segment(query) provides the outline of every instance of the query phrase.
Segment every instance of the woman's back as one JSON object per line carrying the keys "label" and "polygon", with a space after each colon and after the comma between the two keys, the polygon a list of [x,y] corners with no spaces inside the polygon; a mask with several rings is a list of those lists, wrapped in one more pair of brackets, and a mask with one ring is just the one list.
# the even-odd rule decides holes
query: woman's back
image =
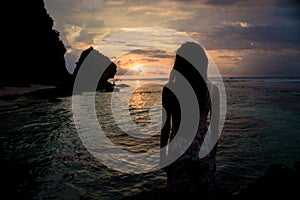
{"label": "woman's back", "polygon": [[[211,96],[209,88],[211,85],[207,80],[207,70],[208,60],[204,51],[201,46],[195,43],[185,43],[178,49],[173,68],[173,71],[179,72],[182,77],[188,81],[192,88],[197,98],[197,102],[194,106],[200,110],[199,117],[199,124],[197,130],[194,134],[194,139],[183,154],[174,162],[172,164],[165,168],[167,173],[167,188],[171,193],[180,194],[178,193],[191,194],[201,194],[205,197],[207,197],[214,186],[216,165],[215,166],[216,145],[203,159],[198,156],[203,143],[204,139],[208,133],[208,117],[211,110]],[[171,73],[169,83],[163,88],[162,103],[165,110],[164,119],[165,123],[162,129],[161,136],[161,147],[165,146],[168,143],[174,138],[178,131],[181,123],[181,109],[185,107],[178,99],[174,93],[169,88],[173,83],[173,87],[180,86],[180,79],[176,77],[176,73]],[[197,56],[190,61],[185,59],[185,54],[189,58],[193,55]],[[181,146],[179,143],[177,146]]]}

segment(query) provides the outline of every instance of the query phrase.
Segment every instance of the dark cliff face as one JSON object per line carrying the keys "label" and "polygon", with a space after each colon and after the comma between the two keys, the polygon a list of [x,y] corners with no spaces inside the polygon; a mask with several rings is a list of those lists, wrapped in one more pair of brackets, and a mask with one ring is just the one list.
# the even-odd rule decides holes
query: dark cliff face
{"label": "dark cliff face", "polygon": [[58,84],[63,79],[69,75],[65,65],[64,55],[66,52],[64,45],[60,39],[59,32],[53,29],[54,22],[45,8],[43,0],[32,0],[28,1],[8,1],[3,4],[2,9],[9,11],[3,17],[3,31],[2,40],[4,44],[4,53],[0,70],[0,85],[15,85],[38,84]]}

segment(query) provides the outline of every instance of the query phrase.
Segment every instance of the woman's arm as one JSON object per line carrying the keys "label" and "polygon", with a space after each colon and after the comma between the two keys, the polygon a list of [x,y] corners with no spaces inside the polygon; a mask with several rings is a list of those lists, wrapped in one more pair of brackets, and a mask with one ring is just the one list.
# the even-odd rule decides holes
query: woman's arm
{"label": "woman's arm", "polygon": [[162,116],[162,123],[164,123],[162,128],[161,131],[160,144],[160,148],[162,148],[167,145],[169,138],[170,134],[171,122],[171,109],[170,105],[168,101],[169,93],[168,95],[169,91],[168,88],[164,87],[163,89],[162,96],[162,109],[163,107]]}
{"label": "woman's arm", "polygon": [[169,92],[168,88],[164,87],[163,89],[162,96],[162,121],[163,125],[161,130],[160,145],[160,167],[166,170],[168,169],[166,168],[165,168],[167,164],[167,155],[166,148],[164,148],[168,143],[170,135],[171,121],[171,108],[169,100]]}
{"label": "woman's arm", "polygon": [[201,158],[203,158],[206,156],[212,151],[216,151],[217,142],[219,137],[219,124],[220,106],[220,102],[219,91],[217,87],[213,85],[213,87],[211,91],[212,93],[210,97],[210,123],[209,134],[206,135],[201,147],[199,154],[200,159]]}

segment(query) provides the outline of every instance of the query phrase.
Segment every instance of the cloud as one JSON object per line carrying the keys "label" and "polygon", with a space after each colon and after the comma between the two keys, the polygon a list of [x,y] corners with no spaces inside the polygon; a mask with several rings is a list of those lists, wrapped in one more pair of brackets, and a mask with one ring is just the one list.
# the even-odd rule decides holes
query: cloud
{"label": "cloud", "polygon": [[242,1],[248,1],[246,0],[208,0],[204,3],[211,5],[222,5],[220,6],[232,5]]}
{"label": "cloud", "polygon": [[125,75],[128,76],[126,75],[130,76],[134,76],[132,75],[136,76],[141,75],[145,75],[144,71],[140,69],[136,69],[138,70],[127,70],[122,72],[126,72],[125,73],[121,73],[121,72],[117,75]]}
{"label": "cloud", "polygon": [[79,42],[83,42],[87,44],[93,45],[94,43],[94,39],[100,34],[97,32],[95,32],[86,28],[82,28],[79,35],[76,37],[74,41]]}
{"label": "cloud", "polygon": [[122,65],[126,66],[132,64],[134,64],[136,62],[130,58],[131,59],[122,59],[124,58],[120,59],[120,58],[116,61],[118,65]]}
{"label": "cloud", "polygon": [[[226,70],[231,73],[248,73],[253,74],[257,73],[272,74],[283,73],[287,68],[295,72],[299,72],[300,65],[295,52],[299,52],[300,36],[300,4],[298,0],[180,0],[159,0],[155,1],[143,0],[44,0],[48,11],[55,21],[55,27],[60,33],[62,39],[68,50],[67,58],[73,60],[82,50],[91,45],[97,45],[105,38],[115,33],[134,28],[148,26],[170,28],[187,34],[202,44],[207,50],[235,52],[235,54],[218,56],[217,60],[226,64]],[[160,59],[174,57],[169,53],[161,51],[155,49],[165,49],[164,46],[176,47],[182,39],[167,32],[164,37],[156,37],[137,32],[136,36],[132,37],[132,35],[122,38],[122,44],[111,44],[104,46],[111,49],[117,55],[137,49],[131,53],[139,55],[138,59],[148,62],[156,62]],[[143,42],[131,42],[134,40]],[[244,52],[241,56],[238,52]],[[268,66],[269,62],[273,67]]]}
{"label": "cloud", "polygon": [[148,58],[142,58],[143,61],[152,62],[158,62],[159,60],[160,59]]}
{"label": "cloud", "polygon": [[159,76],[169,75],[170,74],[165,71],[161,70],[151,70],[147,72],[148,75]]}
{"label": "cloud", "polygon": [[93,18],[89,19],[84,22],[84,26],[87,28],[91,28],[96,29],[105,27],[105,23],[103,19],[100,18],[95,16],[95,18]]}
{"label": "cloud", "polygon": [[[300,18],[300,1],[298,0],[277,0],[275,3],[275,4],[277,8],[273,11],[274,15],[290,21],[291,20],[296,20],[299,24]],[[299,28],[299,25],[298,26]]]}
{"label": "cloud", "polygon": [[[88,29],[98,29],[98,32],[100,32],[99,28],[100,29],[104,27],[104,19],[100,17],[99,13],[103,11],[104,0],[88,0],[90,1],[82,0],[45,0],[45,4],[47,9],[50,14],[54,18],[55,24],[55,28],[59,31],[64,42],[68,44],[79,40],[75,40],[77,36],[84,38],[89,41],[93,40],[93,38],[88,39],[84,34],[91,31]],[[95,34],[90,34],[91,38],[95,36]],[[81,30],[85,31],[79,35]]]}
{"label": "cloud", "polygon": [[68,42],[74,42],[78,36],[79,36],[82,29],[81,27],[75,25],[65,24],[65,29],[64,27],[65,33],[65,37]]}
{"label": "cloud", "polygon": [[175,55],[170,55],[170,53],[165,52],[167,51],[159,50],[149,50],[137,49],[130,52],[133,54],[140,54],[145,55],[152,58],[173,58],[174,56]]}
{"label": "cloud", "polygon": [[167,78],[169,75],[172,67],[161,64],[150,63],[146,63],[142,64],[140,63],[133,66],[134,67],[127,68],[125,69],[120,67],[118,63],[117,75],[129,76],[137,78],[143,77],[152,78]]}
{"label": "cloud", "polygon": [[279,51],[260,51],[250,55],[244,58],[242,62],[240,62],[240,66],[236,72],[237,74],[253,76],[266,76],[299,77],[300,75],[300,59],[299,55],[300,51],[281,50]]}
{"label": "cloud", "polygon": [[210,35],[212,41],[215,41],[215,48],[222,49],[254,49],[252,48],[266,49],[275,48],[273,49],[290,48],[298,48],[300,43],[300,39],[298,35],[300,34],[300,30],[290,26],[265,26],[247,27],[227,26],[216,28],[214,32]]}
{"label": "cloud", "polygon": [[109,0],[105,3],[108,5],[121,5],[125,3],[125,0]]}
{"label": "cloud", "polygon": [[247,28],[252,26],[251,23],[244,21],[240,21],[230,22],[226,21],[222,23],[225,25],[236,26],[238,26],[242,28]]}
{"label": "cloud", "polygon": [[118,66],[117,69],[117,71],[116,75],[125,75],[123,74],[127,73],[128,70],[125,69]]}
{"label": "cloud", "polygon": [[293,7],[293,8],[297,7],[295,8],[300,9],[300,4],[299,0],[279,0],[275,1],[276,4],[281,7],[289,8]]}
{"label": "cloud", "polygon": [[70,14],[74,13],[79,8],[80,2],[79,0],[45,0],[45,5],[50,14],[59,15],[65,14],[67,16]]}

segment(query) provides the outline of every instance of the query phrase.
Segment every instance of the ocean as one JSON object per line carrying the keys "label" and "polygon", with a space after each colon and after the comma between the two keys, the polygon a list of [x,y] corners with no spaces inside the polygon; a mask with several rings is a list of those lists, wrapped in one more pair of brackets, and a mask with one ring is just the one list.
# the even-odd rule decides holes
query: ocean
{"label": "ocean", "polygon": [[[117,170],[101,162],[88,152],[75,127],[72,109],[72,97],[66,97],[53,100],[37,98],[29,98],[21,95],[18,99],[10,100],[1,99],[0,109],[1,175],[5,185],[4,189],[13,194],[18,199],[120,199],[157,188],[163,188],[166,184],[166,175],[161,169],[140,174],[128,173]],[[263,174],[267,167],[272,163],[281,163],[293,168],[294,161],[300,161],[300,79],[267,78],[224,78],[227,100],[227,113],[224,127],[218,143],[217,154],[217,181],[219,185],[233,192],[244,186]],[[117,83],[119,91],[114,93],[108,92],[97,93],[95,100],[96,115],[102,129],[113,144],[122,149],[136,153],[152,151],[159,148],[159,136],[161,124],[161,86],[167,82],[163,78],[154,80],[123,80]],[[127,130],[129,123],[135,124]],[[122,159],[121,155],[115,159]],[[113,109],[110,108],[113,101]],[[125,127],[125,131],[120,128]]]}

